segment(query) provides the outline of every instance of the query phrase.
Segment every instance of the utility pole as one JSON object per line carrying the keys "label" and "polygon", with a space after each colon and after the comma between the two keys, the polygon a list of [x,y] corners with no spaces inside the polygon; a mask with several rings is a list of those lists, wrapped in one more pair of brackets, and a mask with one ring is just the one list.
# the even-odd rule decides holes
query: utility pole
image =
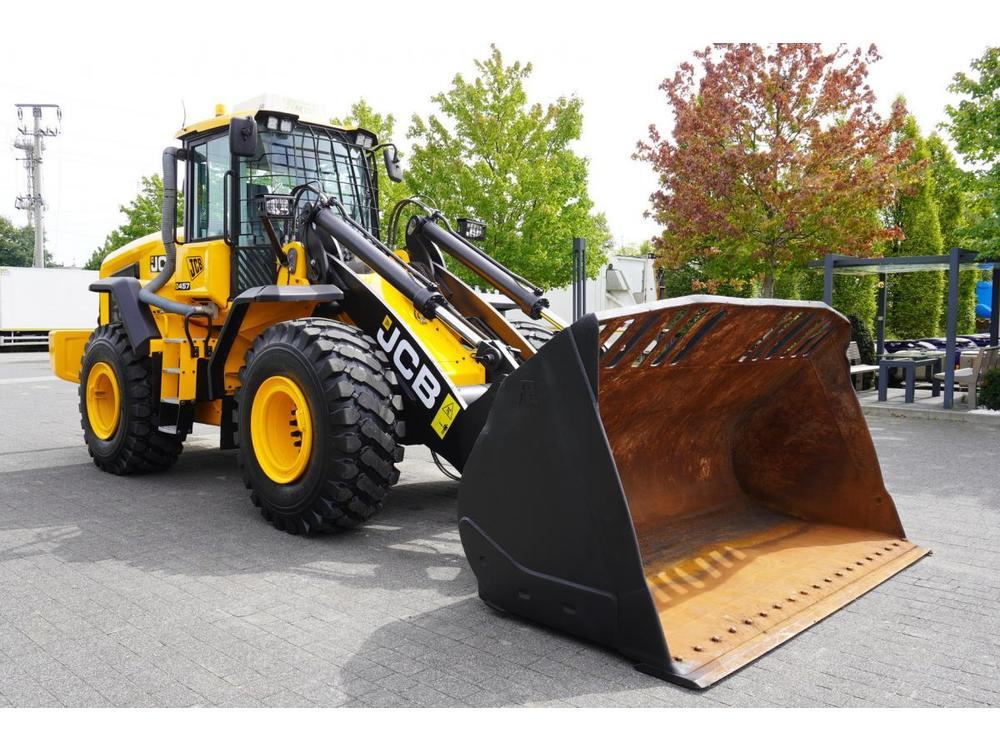
{"label": "utility pole", "polygon": [[[50,104],[16,104],[18,121],[23,123],[23,109],[31,108],[33,124],[31,128],[24,124],[18,126],[19,137],[15,140],[15,148],[25,152],[25,157],[19,160],[24,162],[28,179],[28,193],[17,197],[15,201],[15,209],[28,211],[28,224],[33,228],[35,241],[34,254],[34,267],[44,267],[45,261],[44,200],[42,194],[42,154],[44,150],[44,138],[57,136],[62,115],[60,105]],[[43,126],[43,117],[45,109],[54,109],[57,121],[55,127]]]}

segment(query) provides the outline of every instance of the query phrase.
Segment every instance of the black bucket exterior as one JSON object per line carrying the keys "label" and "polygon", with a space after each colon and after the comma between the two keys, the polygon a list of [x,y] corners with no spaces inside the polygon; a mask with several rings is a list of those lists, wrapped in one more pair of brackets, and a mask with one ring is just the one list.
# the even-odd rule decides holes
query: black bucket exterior
{"label": "black bucket exterior", "polygon": [[499,389],[488,420],[466,464],[459,494],[459,529],[466,555],[478,580],[480,596],[491,605],[557,629],[607,645],[650,668],[663,671],[669,664],[667,648],[644,577],[626,501],[597,408],[597,378],[598,322],[589,314],[558,334],[544,346],[544,356],[535,355],[506,379]]}

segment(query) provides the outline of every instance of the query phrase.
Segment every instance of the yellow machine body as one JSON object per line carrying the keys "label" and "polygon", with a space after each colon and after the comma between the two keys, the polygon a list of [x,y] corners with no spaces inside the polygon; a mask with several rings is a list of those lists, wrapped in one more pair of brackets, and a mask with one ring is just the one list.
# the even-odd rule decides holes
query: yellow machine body
{"label": "yellow machine body", "polygon": [[[161,291],[162,296],[184,302],[213,302],[220,310],[208,337],[209,345],[214,347],[219,331],[230,309],[231,248],[221,239],[205,242],[180,244],[177,250],[176,282]],[[374,273],[362,273],[359,278],[408,325],[454,384],[460,386],[483,384],[486,380],[485,370],[451,332],[437,321],[424,318],[414,308],[412,303],[384,279]],[[181,316],[154,309],[151,314],[162,336],[150,342],[150,353],[162,354],[161,390],[164,398],[195,399],[197,362],[187,345]],[[310,303],[262,302],[252,305],[228,356],[225,371],[225,394],[232,395],[239,385],[237,374],[247,350],[262,331],[276,323],[310,315],[314,305]],[[151,281],[162,267],[164,248],[158,232],[133,241],[109,255],[101,265],[100,276],[104,279],[132,269],[142,285]],[[54,374],[78,383],[80,358],[90,330],[53,331],[50,348]],[[297,249],[297,268],[278,267],[277,285],[309,286],[301,243],[291,242],[285,250]],[[196,410],[195,421],[218,425],[220,405],[216,403],[211,408],[201,407]],[[101,294],[99,320],[102,325],[112,321],[109,295]],[[190,329],[194,341],[202,341],[207,333],[201,320],[191,320]],[[402,260],[409,261],[405,251],[398,251]],[[181,291],[175,287],[186,284],[191,286]],[[344,322],[351,322],[348,315],[342,315]]]}

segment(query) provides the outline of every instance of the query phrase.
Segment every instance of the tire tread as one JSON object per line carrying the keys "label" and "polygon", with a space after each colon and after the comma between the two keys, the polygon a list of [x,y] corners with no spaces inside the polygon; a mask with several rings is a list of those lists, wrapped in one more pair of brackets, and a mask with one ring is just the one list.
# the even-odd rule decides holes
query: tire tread
{"label": "tire tread", "polygon": [[[248,351],[238,377],[243,384],[254,359],[264,348],[281,343],[298,349],[310,364],[320,384],[320,392],[325,402],[329,448],[325,479],[306,508],[293,514],[274,512],[253,487],[243,451],[238,454],[245,484],[251,488],[251,500],[260,509],[262,516],[277,528],[295,534],[318,534],[359,526],[381,509],[389,489],[400,477],[394,464],[402,459],[402,447],[398,442],[404,433],[396,377],[383,353],[372,339],[354,327],[336,321],[319,318],[304,318],[280,323],[264,331]],[[237,421],[244,405],[242,386],[235,395]]]}

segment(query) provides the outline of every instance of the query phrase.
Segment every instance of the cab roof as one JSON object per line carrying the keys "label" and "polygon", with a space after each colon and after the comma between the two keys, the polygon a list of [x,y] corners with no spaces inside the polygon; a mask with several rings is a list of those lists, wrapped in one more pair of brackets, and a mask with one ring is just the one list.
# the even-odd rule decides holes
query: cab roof
{"label": "cab roof", "polygon": [[[297,116],[299,121],[326,127],[336,127],[331,124],[331,118],[315,106],[308,103],[269,94],[264,94],[238,104],[230,111],[222,104],[215,104],[215,116],[184,127],[175,134],[175,138],[182,138],[192,134],[206,132],[227,126],[234,117],[256,116],[259,112],[265,112]],[[359,128],[338,128],[346,132],[353,132]]]}

